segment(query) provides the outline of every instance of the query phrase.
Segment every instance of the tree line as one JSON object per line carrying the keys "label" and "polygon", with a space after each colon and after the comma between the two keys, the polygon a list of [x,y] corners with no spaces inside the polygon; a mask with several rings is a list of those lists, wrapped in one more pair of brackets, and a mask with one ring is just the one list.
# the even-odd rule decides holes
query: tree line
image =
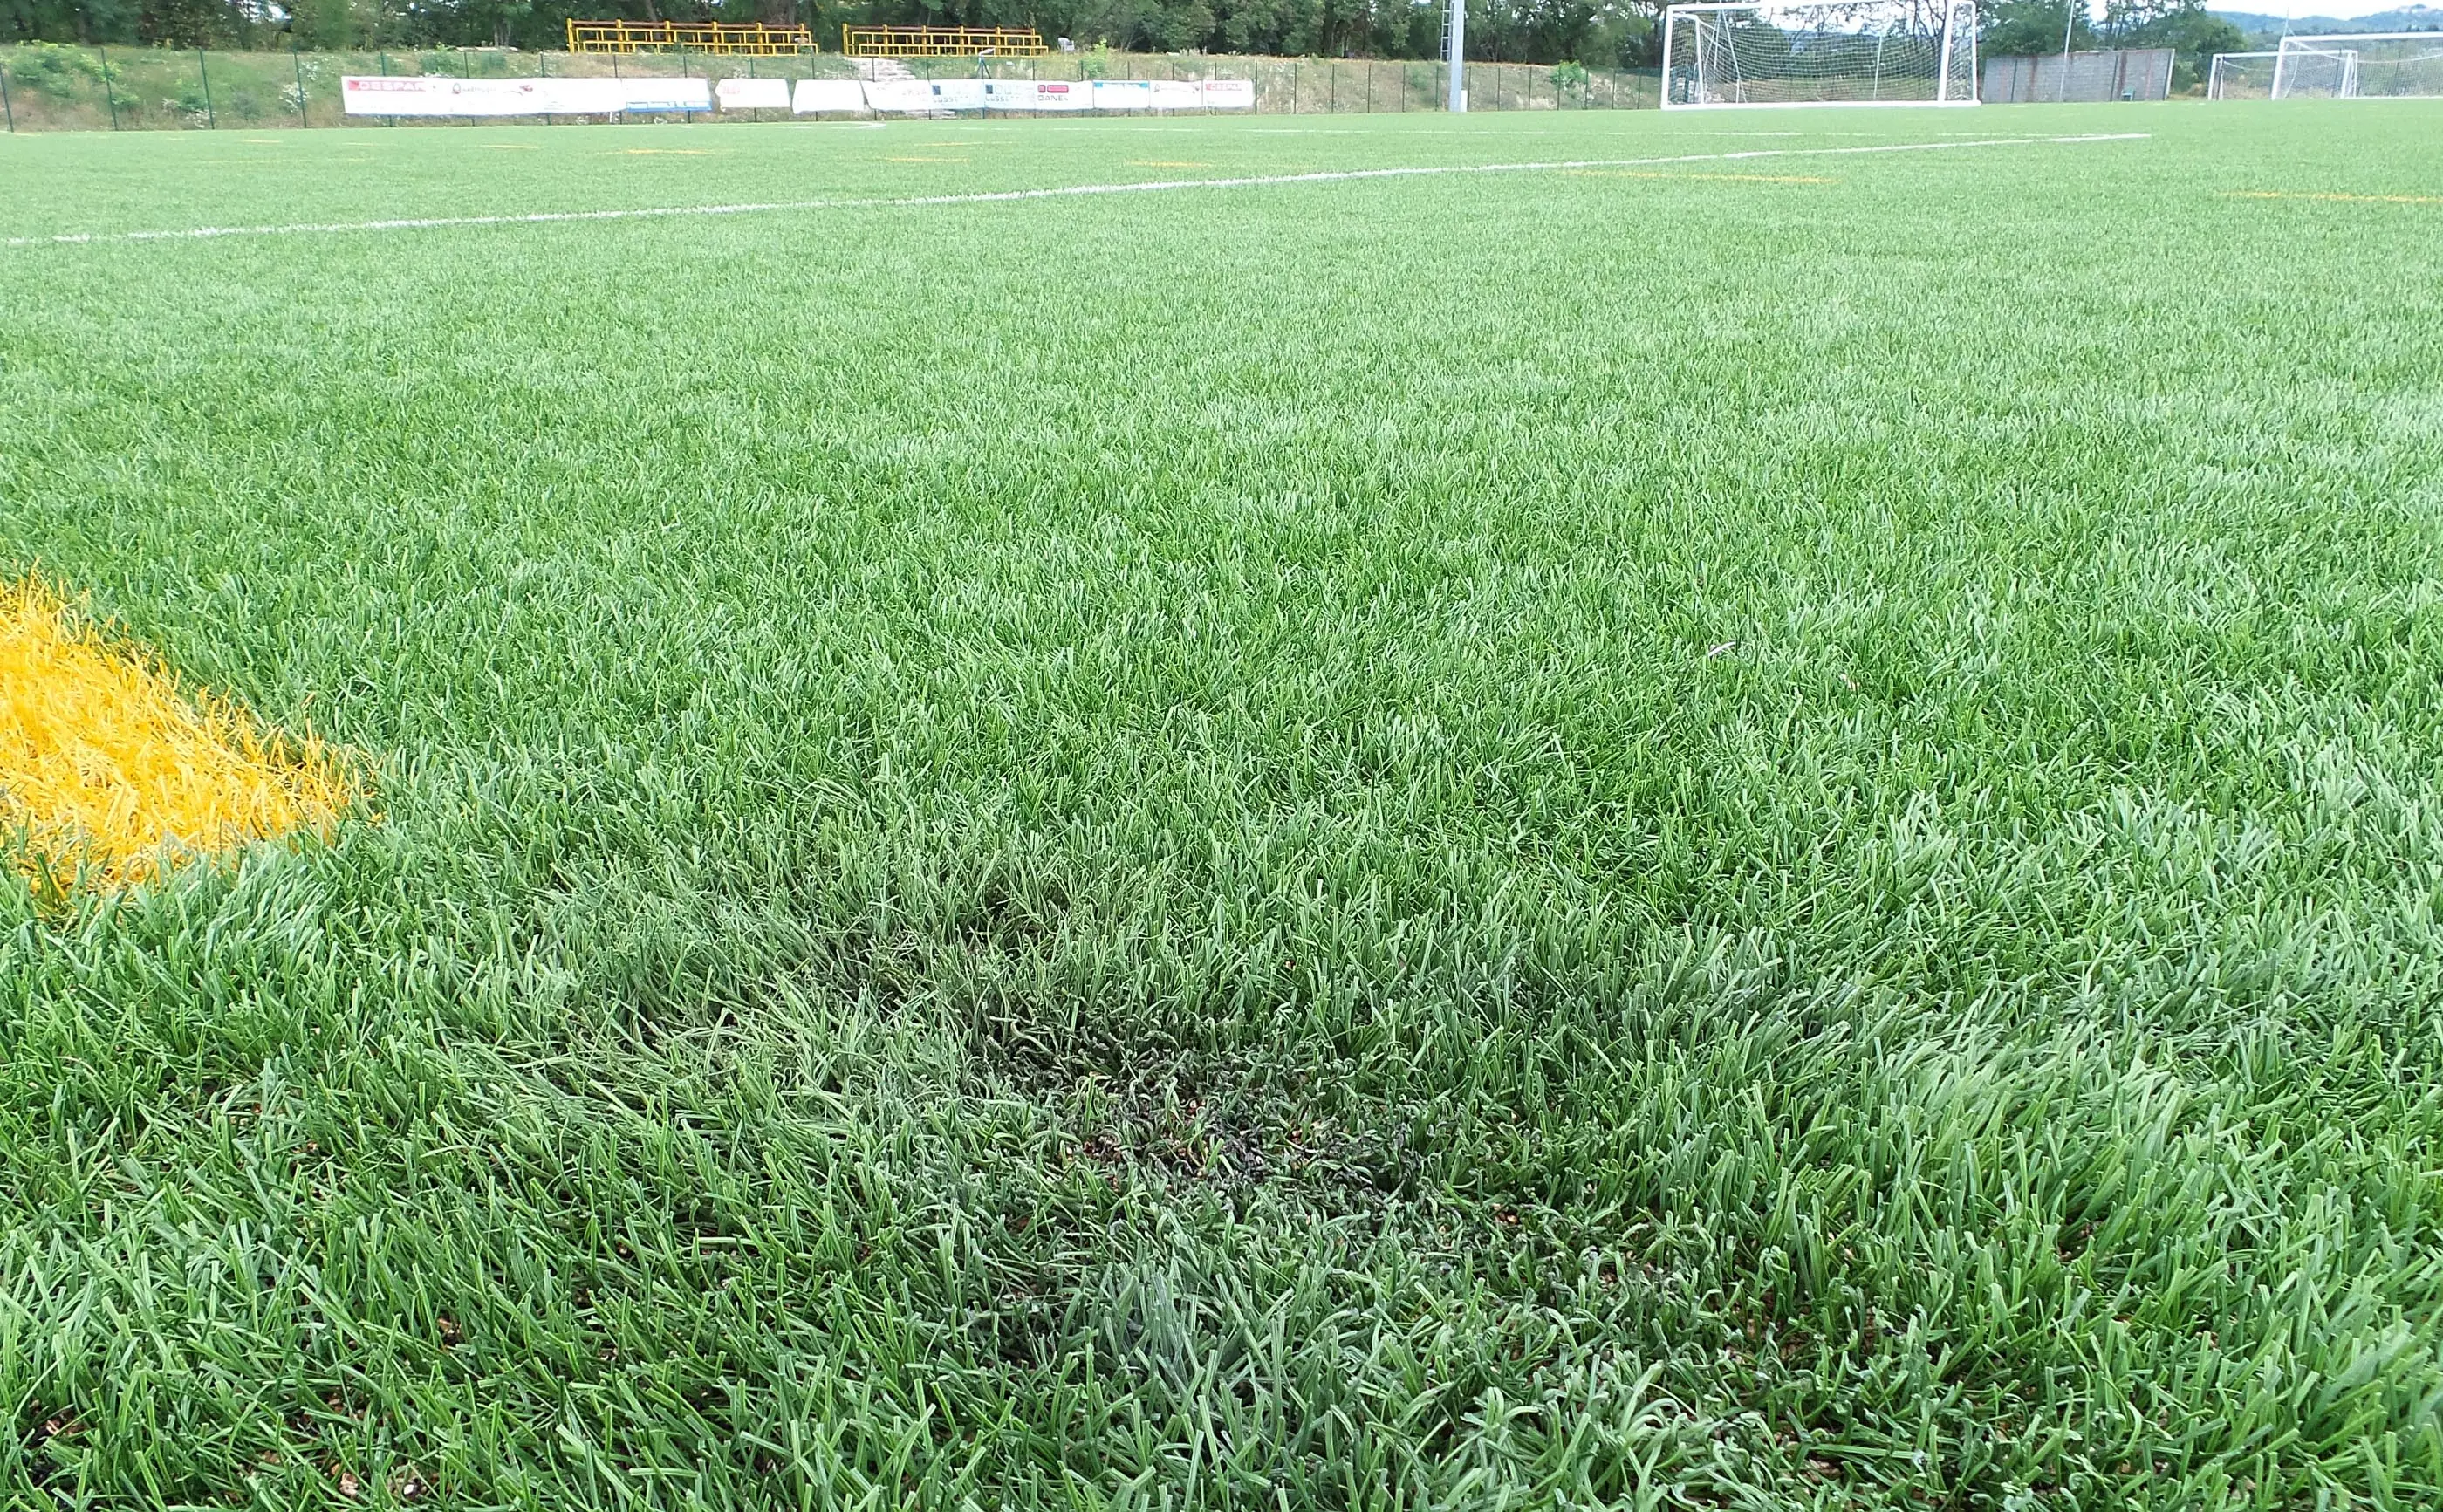
{"label": "tree line", "polygon": [[[538,50],[560,46],[566,19],[694,20],[802,25],[814,30],[819,46],[836,49],[843,25],[1031,26],[1044,36],[1129,50],[1431,60],[1442,55],[1443,0],[0,0],[0,42],[43,41],[89,45],[346,49],[492,46]],[[1468,0],[1467,50],[1471,60],[1636,67],[1659,64],[1662,0]],[[2072,46],[2170,46],[2179,48],[2184,75],[2212,52],[2242,46],[2238,29],[2204,12],[2200,0],[2111,0],[2101,22],[2085,16],[2083,0],[1980,0],[1981,48],[1988,55],[2057,51],[2073,9]]]}

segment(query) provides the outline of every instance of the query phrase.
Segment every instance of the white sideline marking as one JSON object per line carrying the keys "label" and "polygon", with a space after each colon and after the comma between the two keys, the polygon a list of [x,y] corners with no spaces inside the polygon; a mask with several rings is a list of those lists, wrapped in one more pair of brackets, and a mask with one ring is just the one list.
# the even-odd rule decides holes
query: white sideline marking
{"label": "white sideline marking", "polygon": [[849,198],[360,221],[17,236],[0,240],[0,248],[340,233],[839,210],[928,207],[1059,198],[1480,174],[1508,174],[1808,157],[1938,151],[2041,144],[2073,144],[2146,139],[2151,132],[2050,137],[2002,138],[1838,147],[1765,149],[1618,159],[1586,159],[1482,164],[1409,166],[1213,178],[1159,180],[898,197]]}

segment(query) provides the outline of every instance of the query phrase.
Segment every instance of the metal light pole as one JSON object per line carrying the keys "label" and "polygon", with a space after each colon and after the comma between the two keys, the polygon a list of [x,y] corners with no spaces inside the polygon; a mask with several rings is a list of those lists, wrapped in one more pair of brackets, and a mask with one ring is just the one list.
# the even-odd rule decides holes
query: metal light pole
{"label": "metal light pole", "polygon": [[1454,113],[1465,113],[1466,107],[1464,70],[1464,40],[1465,0],[1449,0],[1447,29],[1448,43],[1448,110]]}
{"label": "metal light pole", "polygon": [[307,114],[305,88],[298,40],[294,31],[293,19],[281,27],[281,32],[288,36],[291,45],[292,62],[299,102],[300,129],[310,127],[310,120]]}
{"label": "metal light pole", "polygon": [[2060,97],[2062,102],[2066,102],[2069,83],[2072,33],[2079,9],[2085,0],[2068,0],[2066,16],[2064,41],[2062,55],[2062,76]]}

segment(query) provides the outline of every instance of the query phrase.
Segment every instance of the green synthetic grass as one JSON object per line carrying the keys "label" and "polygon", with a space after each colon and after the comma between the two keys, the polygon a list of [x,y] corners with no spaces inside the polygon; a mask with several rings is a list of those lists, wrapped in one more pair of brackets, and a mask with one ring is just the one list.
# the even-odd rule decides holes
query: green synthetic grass
{"label": "green synthetic grass", "polygon": [[2411,1506],[2443,1496],[2443,687],[2442,108],[2202,106],[1566,117],[405,131],[0,138],[0,237],[932,194],[1169,178],[2140,130],[2146,139],[662,219],[0,247],[0,542],[202,682],[363,753],[383,816],[334,842],[62,910],[0,889],[0,1498],[20,1505],[904,1506]]}

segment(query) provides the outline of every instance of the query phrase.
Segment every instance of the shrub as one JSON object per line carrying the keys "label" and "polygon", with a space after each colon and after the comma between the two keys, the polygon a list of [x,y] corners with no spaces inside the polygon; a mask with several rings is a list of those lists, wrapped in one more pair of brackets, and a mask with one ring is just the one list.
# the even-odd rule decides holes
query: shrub
{"label": "shrub", "polygon": [[98,62],[78,49],[55,44],[38,42],[19,47],[9,65],[10,75],[31,88],[46,94],[64,97],[74,94],[79,81],[102,77]]}
{"label": "shrub", "polygon": [[191,124],[201,125],[209,122],[211,113],[210,101],[199,80],[186,80],[179,83],[174,97],[162,101],[163,108],[180,115]]}

